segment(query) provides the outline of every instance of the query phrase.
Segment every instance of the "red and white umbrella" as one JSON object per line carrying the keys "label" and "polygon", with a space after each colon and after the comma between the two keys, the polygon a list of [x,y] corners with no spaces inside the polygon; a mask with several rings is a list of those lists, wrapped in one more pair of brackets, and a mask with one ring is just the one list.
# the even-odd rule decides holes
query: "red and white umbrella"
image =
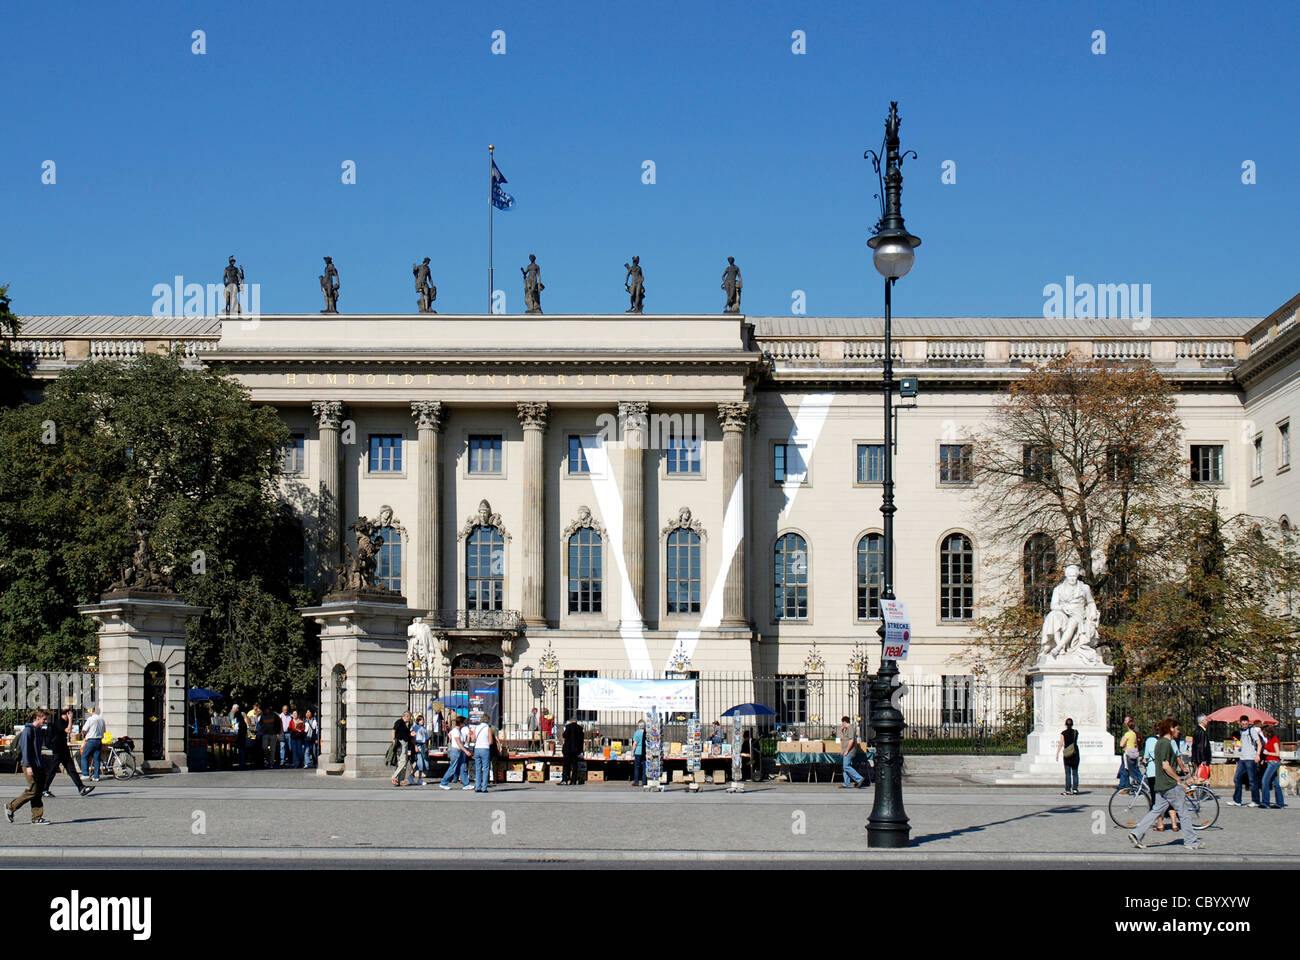
{"label": "red and white umbrella", "polygon": [[1257,720],[1267,724],[1276,724],[1278,721],[1268,713],[1253,707],[1239,704],[1222,708],[1208,715],[1209,721],[1232,722],[1237,722],[1242,716],[1246,716],[1252,723]]}

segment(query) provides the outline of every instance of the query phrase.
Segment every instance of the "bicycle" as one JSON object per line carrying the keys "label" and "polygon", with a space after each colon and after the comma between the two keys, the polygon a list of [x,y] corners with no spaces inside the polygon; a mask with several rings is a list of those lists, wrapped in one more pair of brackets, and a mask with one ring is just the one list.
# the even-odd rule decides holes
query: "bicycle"
{"label": "bicycle", "polygon": [[[1108,811],[1113,822],[1119,827],[1131,830],[1149,811],[1151,794],[1146,779],[1141,777],[1138,786],[1129,785],[1115,790],[1108,803]],[[1190,816],[1193,829],[1199,831],[1212,827],[1219,817],[1220,804],[1217,796],[1204,784],[1194,783],[1184,787],[1188,802],[1185,815]]]}
{"label": "bicycle", "polygon": [[137,774],[137,765],[133,754],[134,744],[130,737],[120,737],[114,739],[111,743],[103,745],[108,754],[103,763],[104,770],[118,780],[129,780]]}

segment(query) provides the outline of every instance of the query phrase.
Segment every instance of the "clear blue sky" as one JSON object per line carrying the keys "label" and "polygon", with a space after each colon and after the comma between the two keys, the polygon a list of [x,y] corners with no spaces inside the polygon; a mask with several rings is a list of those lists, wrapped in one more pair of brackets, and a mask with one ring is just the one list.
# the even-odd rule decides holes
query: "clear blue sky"
{"label": "clear blue sky", "polygon": [[[0,130],[0,273],[20,314],[149,313],[156,282],[218,282],[227,256],[236,253],[267,312],[317,312],[321,256],[330,253],[341,271],[343,313],[416,311],[410,264],[430,255],[442,313],[487,311],[487,144],[491,142],[518,206],[496,216],[496,276],[512,314],[523,310],[519,268],[533,251],[542,265],[547,313],[623,311],[623,261],[641,255],[650,313],[720,311],[720,275],[730,254],[744,270],[746,313],[790,315],[792,290],[805,290],[809,315],[880,315],[881,289],[864,243],[878,214],[875,177],[862,151],[878,147],[889,99],[900,100],[903,146],[920,154],[904,166],[903,215],[924,244],[894,299],[899,315],[1040,315],[1048,282],[1150,282],[1155,315],[1262,316],[1300,290],[1300,92],[1295,61],[1300,5],[1146,2],[488,3],[6,2],[3,17]],[[191,54],[193,30],[206,30],[206,55]],[[341,184],[341,163],[356,161],[357,184]],[[807,54],[792,54],[792,31],[805,30]],[[490,53],[495,29],[506,31],[506,55]],[[1257,184],[1241,184],[1244,160],[1256,162]],[[57,183],[41,184],[43,161],[55,160]],[[941,184],[943,161],[956,163],[956,184]],[[642,184],[642,161],[656,163],[656,184]],[[1105,30],[1106,54],[1090,53],[1096,29]]]}

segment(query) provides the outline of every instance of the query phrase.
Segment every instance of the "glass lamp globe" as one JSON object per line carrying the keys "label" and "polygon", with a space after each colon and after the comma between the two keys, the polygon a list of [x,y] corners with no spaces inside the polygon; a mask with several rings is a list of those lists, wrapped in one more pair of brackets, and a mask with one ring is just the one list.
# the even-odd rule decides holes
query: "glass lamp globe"
{"label": "glass lamp globe", "polygon": [[873,253],[873,263],[878,272],[887,279],[897,279],[906,275],[910,270],[914,262],[914,253],[911,244],[898,239],[886,239],[876,246]]}

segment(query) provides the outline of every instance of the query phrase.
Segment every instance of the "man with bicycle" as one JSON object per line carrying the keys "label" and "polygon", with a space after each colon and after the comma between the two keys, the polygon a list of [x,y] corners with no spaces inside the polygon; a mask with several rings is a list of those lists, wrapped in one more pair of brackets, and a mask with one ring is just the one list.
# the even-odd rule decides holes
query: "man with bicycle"
{"label": "man with bicycle", "polygon": [[1183,837],[1184,849],[1199,850],[1203,846],[1193,830],[1193,817],[1187,807],[1186,784],[1175,768],[1175,763],[1179,763],[1177,744],[1180,738],[1180,728],[1177,720],[1166,720],[1164,734],[1156,745],[1154,755],[1156,767],[1154,782],[1155,800],[1152,808],[1127,837],[1139,849],[1144,848],[1143,838],[1148,830],[1171,808],[1177,813],[1178,826]]}

